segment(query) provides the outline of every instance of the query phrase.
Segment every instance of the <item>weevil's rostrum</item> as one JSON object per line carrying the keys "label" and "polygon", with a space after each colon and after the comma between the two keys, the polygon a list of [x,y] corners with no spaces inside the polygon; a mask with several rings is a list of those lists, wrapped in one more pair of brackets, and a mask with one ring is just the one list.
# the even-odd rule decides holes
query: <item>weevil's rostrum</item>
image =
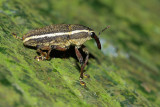
{"label": "weevil's rostrum", "polygon": [[[83,73],[84,68],[86,65],[89,57],[89,53],[85,47],[84,46],[82,47],[82,46],[84,42],[93,38],[94,38],[96,42],[99,49],[101,49],[101,45],[99,39],[96,35],[93,30],[88,27],[82,26],[84,25],[70,24],[57,24],[55,25],[47,26],[43,28],[38,29],[31,31],[25,35],[24,35],[22,39],[25,46],[33,47],[37,48],[37,52],[41,53],[40,54],[40,56],[36,56],[35,58],[39,61],[40,60],[46,60],[50,59],[50,54],[51,50],[56,49],[54,50],[64,51],[68,49],[71,45],[74,46],[75,46],[75,52],[78,59],[81,65],[80,81],[81,85],[85,85],[85,84],[82,79],[83,79]],[[83,58],[79,50],[79,48],[82,48],[82,50],[86,53],[86,57],[84,61]]]}

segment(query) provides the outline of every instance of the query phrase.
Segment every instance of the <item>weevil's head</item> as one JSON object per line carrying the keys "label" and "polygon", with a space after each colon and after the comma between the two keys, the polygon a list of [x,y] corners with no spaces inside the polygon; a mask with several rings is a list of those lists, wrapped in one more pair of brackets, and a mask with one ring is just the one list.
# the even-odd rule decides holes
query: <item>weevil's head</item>
{"label": "weevil's head", "polygon": [[[98,37],[96,35],[94,31],[89,28],[89,36],[90,34],[91,38],[94,38],[97,44],[97,46],[100,50],[101,48],[101,44]],[[99,35],[111,26],[108,26],[106,27],[101,31],[100,31],[98,35]]]}
{"label": "weevil's head", "polygon": [[95,33],[94,31],[89,31],[89,36],[95,40],[98,48],[101,49],[101,45],[100,41],[98,37]]}
{"label": "weevil's head", "polygon": [[97,45],[98,48],[101,49],[101,45],[99,39],[96,35],[94,31],[90,28],[82,25],[70,25],[70,28],[72,32],[71,33],[70,39],[71,43],[77,45],[81,45],[88,40],[93,39],[96,41]]}

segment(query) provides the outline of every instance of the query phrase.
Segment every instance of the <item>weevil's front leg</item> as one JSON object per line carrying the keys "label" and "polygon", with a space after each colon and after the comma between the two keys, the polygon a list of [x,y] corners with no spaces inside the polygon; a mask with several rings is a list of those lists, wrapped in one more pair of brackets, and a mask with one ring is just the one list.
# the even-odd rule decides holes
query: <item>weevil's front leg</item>
{"label": "weevil's front leg", "polygon": [[[52,49],[50,46],[37,46],[37,52],[40,53],[40,56],[36,56],[35,59],[39,61],[42,60],[49,60],[50,58],[50,53]],[[45,50],[48,52],[43,52]]]}
{"label": "weevil's front leg", "polygon": [[81,85],[86,86],[85,82],[83,80],[84,67],[85,67],[88,60],[88,56],[87,55],[86,59],[84,63],[83,58],[79,50],[77,49],[80,47],[75,47],[75,49],[76,55],[81,65],[80,78],[79,77],[80,83]]}
{"label": "weevil's front leg", "polygon": [[[86,56],[83,66],[82,65],[81,69],[82,71],[85,67],[88,61],[89,57],[89,52],[85,46],[83,44],[82,46],[82,51],[85,52]],[[86,77],[89,78],[90,76],[86,74],[85,75],[83,70],[83,74],[81,74],[81,78],[82,76],[82,75]]]}
{"label": "weevil's front leg", "polygon": [[82,67],[84,63],[83,58],[79,50],[77,49],[80,47],[75,47],[75,52],[78,59],[81,65],[81,67]]}

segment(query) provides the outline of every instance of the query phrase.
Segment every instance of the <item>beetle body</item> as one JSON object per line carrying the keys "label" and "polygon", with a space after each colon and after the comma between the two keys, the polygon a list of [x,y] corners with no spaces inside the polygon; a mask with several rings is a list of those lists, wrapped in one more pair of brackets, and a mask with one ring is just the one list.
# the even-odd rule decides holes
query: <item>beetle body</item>
{"label": "beetle body", "polygon": [[93,32],[94,32],[93,30],[87,27],[81,25],[63,24],[56,24],[58,25],[53,25],[42,28],[35,30],[31,31],[25,35],[23,37],[23,42],[25,46],[27,46],[36,47],[37,45],[44,46],[50,46],[55,45],[63,48],[67,48],[71,45],[79,46],[83,44],[86,41],[92,39],[91,34]]}
{"label": "beetle body", "polygon": [[[40,60],[48,60],[50,55],[51,50],[56,49],[54,50],[64,51],[68,49],[71,45],[75,46],[75,52],[78,59],[81,65],[80,80],[81,85],[85,85],[85,84],[82,79],[83,79],[83,76],[84,68],[86,65],[88,61],[89,56],[89,52],[87,50],[84,46],[82,47],[83,43],[90,39],[94,38],[96,42],[99,49],[101,49],[101,45],[99,39],[96,35],[93,30],[88,27],[82,26],[84,25],[70,24],[55,24],[57,25],[46,26],[46,27],[30,31],[30,32],[24,35],[22,39],[25,46],[33,47],[37,48],[37,52],[40,53],[40,56],[36,56],[35,59]],[[82,50],[86,53],[86,57],[84,61],[83,58],[79,50],[79,48],[82,48]]]}

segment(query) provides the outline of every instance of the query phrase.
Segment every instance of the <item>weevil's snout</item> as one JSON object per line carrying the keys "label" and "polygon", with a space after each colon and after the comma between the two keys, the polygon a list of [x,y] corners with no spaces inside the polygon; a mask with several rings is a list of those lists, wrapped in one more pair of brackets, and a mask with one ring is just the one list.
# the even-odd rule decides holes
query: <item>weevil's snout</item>
{"label": "weevil's snout", "polygon": [[100,50],[101,48],[101,44],[99,39],[94,32],[91,32],[91,37],[94,38],[97,44],[97,46]]}

